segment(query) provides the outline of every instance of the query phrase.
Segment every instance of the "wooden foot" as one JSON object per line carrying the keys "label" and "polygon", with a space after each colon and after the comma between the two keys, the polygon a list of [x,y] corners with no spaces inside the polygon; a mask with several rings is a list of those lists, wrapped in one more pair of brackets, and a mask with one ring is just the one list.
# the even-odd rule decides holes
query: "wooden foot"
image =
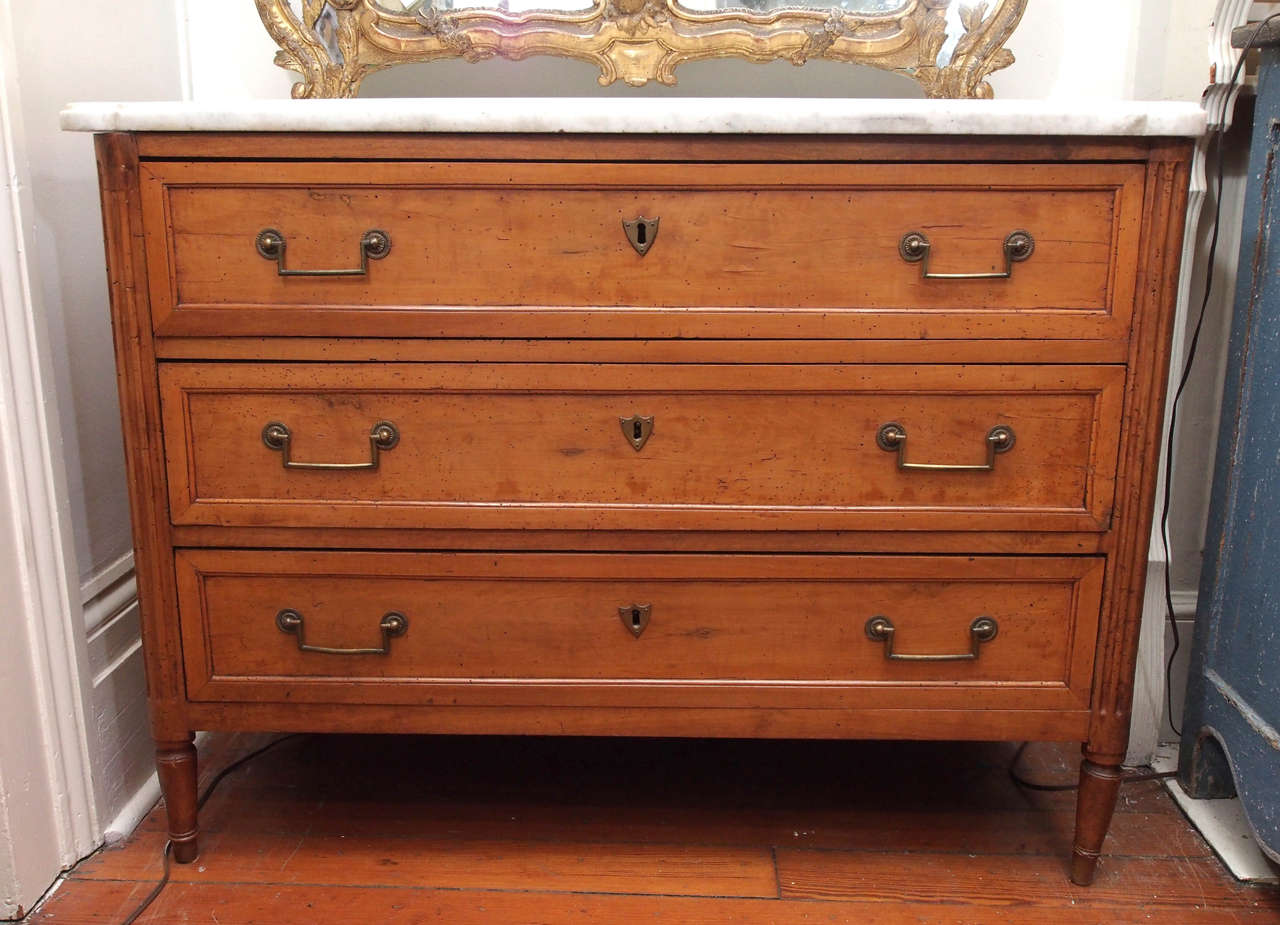
{"label": "wooden foot", "polygon": [[159,780],[167,811],[169,839],[172,845],[172,857],[178,864],[192,863],[198,855],[197,836],[197,761],[192,735],[185,740],[156,743],[156,761]]}
{"label": "wooden foot", "polygon": [[1086,759],[1082,762],[1077,806],[1076,829],[1070,877],[1073,883],[1085,887],[1092,883],[1103,843],[1111,822],[1123,776],[1120,766],[1097,764]]}

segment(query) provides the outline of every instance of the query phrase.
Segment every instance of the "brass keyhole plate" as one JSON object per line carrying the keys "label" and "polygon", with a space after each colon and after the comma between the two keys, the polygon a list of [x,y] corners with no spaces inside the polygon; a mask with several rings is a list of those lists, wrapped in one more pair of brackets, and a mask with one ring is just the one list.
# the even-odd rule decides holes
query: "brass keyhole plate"
{"label": "brass keyhole plate", "polygon": [[655,417],[649,416],[631,415],[633,416],[619,418],[622,431],[627,440],[637,452],[643,448],[653,434]]}
{"label": "brass keyhole plate", "polygon": [[632,220],[622,220],[627,239],[635,251],[642,257],[648,252],[653,245],[658,234],[660,218],[650,219],[640,216]]}
{"label": "brass keyhole plate", "polygon": [[652,606],[648,604],[633,604],[625,606],[618,607],[619,618],[625,628],[637,639],[642,635],[649,624],[652,612]]}

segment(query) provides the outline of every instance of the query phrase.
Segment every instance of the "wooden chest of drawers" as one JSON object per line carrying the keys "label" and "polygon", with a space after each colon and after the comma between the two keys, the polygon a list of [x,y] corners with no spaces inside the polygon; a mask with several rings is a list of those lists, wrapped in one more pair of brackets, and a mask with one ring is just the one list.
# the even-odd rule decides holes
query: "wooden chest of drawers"
{"label": "wooden chest of drawers", "polygon": [[194,729],[1066,740],[1085,743],[1073,879],[1089,881],[1109,822],[1124,756],[1189,152],[1180,140],[822,138],[465,136],[108,134],[97,137],[155,736],[176,859],[196,856]]}

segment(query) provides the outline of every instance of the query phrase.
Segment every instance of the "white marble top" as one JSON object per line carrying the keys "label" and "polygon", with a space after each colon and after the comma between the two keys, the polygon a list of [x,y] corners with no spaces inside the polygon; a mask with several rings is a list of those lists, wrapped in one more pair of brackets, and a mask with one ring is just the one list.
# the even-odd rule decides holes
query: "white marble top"
{"label": "white marble top", "polygon": [[61,114],[62,129],[76,131],[241,131],[635,133],[853,134],[1195,136],[1204,132],[1205,115],[1197,104],[1176,102],[1020,100],[956,100],[673,98],[592,99],[576,98],[424,98],[420,99],[270,100],[211,103],[158,102],[70,104]]}

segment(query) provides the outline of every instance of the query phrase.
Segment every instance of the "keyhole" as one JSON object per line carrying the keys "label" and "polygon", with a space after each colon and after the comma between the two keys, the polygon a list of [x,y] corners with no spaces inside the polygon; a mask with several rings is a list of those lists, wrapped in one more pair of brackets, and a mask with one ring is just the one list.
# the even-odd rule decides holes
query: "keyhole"
{"label": "keyhole", "polygon": [[632,626],[633,630],[639,630],[641,624],[640,619],[640,611],[633,607],[631,614]]}
{"label": "keyhole", "polygon": [[641,422],[637,421],[633,423],[633,438],[638,441],[642,438],[642,427]]}
{"label": "keyhole", "polygon": [[647,230],[645,224],[640,224],[637,228],[637,241],[640,245],[644,245],[646,242]]}

